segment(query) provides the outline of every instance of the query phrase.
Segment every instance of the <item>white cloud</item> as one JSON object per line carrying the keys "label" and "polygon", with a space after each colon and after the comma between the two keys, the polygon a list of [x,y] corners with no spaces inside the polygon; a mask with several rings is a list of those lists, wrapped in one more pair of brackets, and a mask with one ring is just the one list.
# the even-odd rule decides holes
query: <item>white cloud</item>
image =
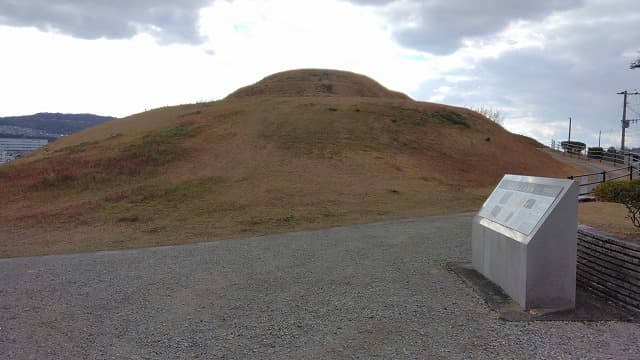
{"label": "white cloud", "polygon": [[0,0],[0,24],[25,27],[35,27],[44,31],[54,31],[85,39],[97,39],[101,38],[118,39],[130,38],[141,33],[154,34],[162,43],[198,43],[202,40],[196,26],[199,9],[208,4],[211,0],[182,0],[178,2],[167,0],[138,0],[134,1],[124,0],[95,1],[59,0],[54,1],[40,0],[17,1],[13,0]]}
{"label": "white cloud", "polygon": [[0,76],[13,85],[0,89],[0,96],[8,100],[0,111],[5,115],[27,114],[39,111],[89,112],[123,116],[154,107],[222,98],[239,87],[247,85],[275,72],[297,68],[334,68],[358,72],[372,77],[391,89],[408,92],[418,88],[420,83],[435,75],[426,55],[400,47],[393,40],[382,18],[374,12],[345,2],[331,1],[304,3],[295,1],[273,1],[251,0],[238,0],[231,2],[218,1],[201,11],[197,30],[207,39],[202,45],[159,45],[150,35],[140,34],[130,39],[116,40],[83,40],[56,33],[48,33],[29,28],[0,27],[0,41],[11,51],[3,59],[5,67],[0,70]]}
{"label": "white cloud", "polygon": [[386,1],[351,0],[356,3],[377,5],[382,6],[380,12],[386,15],[394,34],[400,43],[408,47],[440,55],[452,54],[464,46],[467,42],[492,36],[503,31],[507,27],[519,21],[538,21],[559,11],[578,8],[582,5],[582,0],[565,0],[543,1],[517,0],[493,0],[477,1],[455,0],[436,0],[426,1],[408,0]]}
{"label": "white cloud", "polygon": [[268,1],[236,1],[232,3],[218,2],[202,11],[201,29],[208,39],[207,45],[216,52],[216,60],[221,66],[239,69],[234,74],[243,80],[239,85],[246,85],[274,72],[297,68],[333,68],[353,71],[373,77],[387,86],[399,90],[416,89],[428,66],[423,57],[416,57],[417,51],[404,49],[395,44],[383,20],[372,11],[339,1],[308,2],[292,1],[279,1],[277,7]]}
{"label": "white cloud", "polygon": [[[632,11],[634,0],[615,0],[555,1],[548,4],[508,2],[508,6],[494,9],[482,7],[477,24],[461,24],[479,14],[456,10],[457,1],[372,0],[350,1],[331,0],[315,1],[272,0],[194,1],[181,10],[170,4],[164,10],[191,13],[176,23],[149,16],[143,7],[135,5],[136,11],[127,16],[128,5],[120,1],[105,5],[109,16],[123,15],[122,21],[144,25],[124,35],[110,34],[108,27],[93,35],[57,26],[51,32],[46,25],[53,15],[40,10],[18,15],[4,12],[0,21],[14,25],[0,27],[0,41],[4,47],[0,75],[3,104],[0,115],[20,115],[41,111],[86,112],[122,116],[160,106],[216,99],[275,72],[297,68],[332,68],[352,71],[370,76],[389,88],[407,93],[417,100],[429,100],[464,106],[490,106],[504,113],[506,129],[532,136],[547,144],[551,138],[563,139],[565,131],[561,125],[570,115],[575,119],[575,137],[590,143],[597,140],[598,130],[615,129],[619,120],[621,100],[615,91],[640,87],[640,70],[628,70],[629,63],[638,56],[637,24],[640,20],[640,12]],[[446,55],[432,55],[420,36],[428,27],[441,45],[452,50]],[[81,17],[91,13],[92,4],[81,5]],[[180,38],[179,34],[196,34],[200,42]],[[81,40],[76,37],[94,38],[99,37],[122,38],[118,40]],[[177,37],[172,45],[167,45],[170,33]],[[0,0],[0,7],[17,3]],[[507,2],[496,0],[488,4],[503,4]],[[443,25],[435,32],[433,23]],[[640,140],[640,136],[632,133],[630,138]],[[411,8],[420,10],[411,17]],[[425,26],[426,20],[438,20]],[[401,24],[411,25],[402,31]]]}
{"label": "white cloud", "polygon": [[150,36],[141,35],[129,40],[80,40],[57,34],[45,33],[26,28],[18,29],[0,26],[0,42],[10,49],[3,56],[3,63],[9,65],[0,69],[0,76],[6,86],[0,87],[0,96],[5,100],[2,112],[6,115],[28,114],[40,111],[87,112],[121,116],[155,107],[193,101],[211,93],[212,75],[205,70],[210,57],[199,48],[183,45],[158,46]]}
{"label": "white cloud", "polygon": [[[470,106],[490,106],[498,109],[506,116],[505,127],[512,131],[535,137],[546,144],[552,139],[565,139],[568,131],[558,126],[557,122],[572,116],[576,124],[572,137],[590,144],[597,144],[599,130],[618,126],[621,109],[621,99],[614,93],[622,89],[635,87],[640,77],[640,71],[635,73],[627,67],[634,54],[627,49],[637,46],[634,26],[640,19],[640,13],[628,11],[623,5],[630,5],[629,1],[606,2],[609,6],[597,1],[590,1],[579,9],[554,14],[543,21],[514,23],[501,33],[478,40],[465,42],[465,46],[448,57],[447,65],[440,68],[443,74],[469,76],[465,81],[451,82],[444,76],[440,77],[436,84],[424,84],[417,97],[430,96],[439,86],[451,86],[452,90],[441,100],[447,103]],[[619,139],[614,145],[619,146]]]}

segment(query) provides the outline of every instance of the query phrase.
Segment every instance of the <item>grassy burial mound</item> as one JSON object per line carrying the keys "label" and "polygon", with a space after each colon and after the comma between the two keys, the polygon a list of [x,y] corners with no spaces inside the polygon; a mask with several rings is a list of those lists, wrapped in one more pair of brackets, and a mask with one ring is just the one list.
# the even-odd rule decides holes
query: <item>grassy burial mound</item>
{"label": "grassy burial mound", "polygon": [[504,172],[545,176],[564,176],[578,172],[540,152],[530,139],[514,135],[469,109],[414,101],[361,75],[333,70],[297,70],[274,75],[235,92],[222,101],[161,108],[101,124],[55,142],[17,162],[0,167],[0,195],[4,201],[0,211],[0,257],[175,244],[413,216],[477,210]]}
{"label": "grassy burial mound", "polygon": [[410,100],[407,95],[387,89],[372,79],[362,75],[344,71],[322,70],[292,70],[271,75],[255,84],[239,89],[228,96],[228,98],[241,98],[261,96],[300,97],[319,96],[356,97]]}

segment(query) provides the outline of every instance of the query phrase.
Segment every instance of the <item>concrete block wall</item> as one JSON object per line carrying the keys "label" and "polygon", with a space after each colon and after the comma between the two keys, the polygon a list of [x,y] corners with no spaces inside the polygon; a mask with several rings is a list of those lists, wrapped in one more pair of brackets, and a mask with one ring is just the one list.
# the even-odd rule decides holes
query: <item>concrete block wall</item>
{"label": "concrete block wall", "polygon": [[577,233],[577,276],[576,280],[578,285],[600,295],[629,308],[640,311],[640,243],[619,239],[587,226],[579,225]]}

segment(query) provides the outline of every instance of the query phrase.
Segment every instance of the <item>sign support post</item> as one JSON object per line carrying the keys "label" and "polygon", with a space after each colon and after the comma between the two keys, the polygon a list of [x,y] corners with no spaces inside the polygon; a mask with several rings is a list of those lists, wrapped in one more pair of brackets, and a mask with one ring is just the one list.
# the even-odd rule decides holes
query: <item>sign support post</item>
{"label": "sign support post", "polygon": [[525,309],[540,308],[559,310],[575,308],[577,209],[578,186],[572,180],[510,175],[505,175],[484,204],[472,223],[472,260],[474,268],[487,278],[499,286]]}

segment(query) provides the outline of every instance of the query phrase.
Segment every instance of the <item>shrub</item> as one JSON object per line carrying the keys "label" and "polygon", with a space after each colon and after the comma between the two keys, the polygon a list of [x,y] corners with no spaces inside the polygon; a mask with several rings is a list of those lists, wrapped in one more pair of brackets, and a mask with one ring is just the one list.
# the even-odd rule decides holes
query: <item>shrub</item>
{"label": "shrub", "polygon": [[436,120],[454,125],[464,126],[468,128],[470,124],[468,124],[463,116],[456,112],[450,111],[442,112],[438,111],[434,111],[431,115],[431,119],[432,118]]}
{"label": "shrub", "polygon": [[626,207],[628,211],[628,217],[636,227],[640,228],[640,180],[628,181],[619,180],[600,183],[594,190],[594,195],[599,200],[620,203]]}
{"label": "shrub", "polygon": [[323,84],[322,87],[324,92],[327,93],[333,93],[333,85],[331,84]]}
{"label": "shrub", "polygon": [[504,117],[502,113],[498,110],[489,107],[481,106],[477,108],[472,107],[471,110],[472,110],[484,116],[494,122],[500,125],[502,125],[504,121]]}
{"label": "shrub", "polygon": [[622,152],[617,150],[615,147],[611,146],[607,150],[605,154],[603,155],[607,160],[618,163],[622,163],[623,161],[623,156]]}

